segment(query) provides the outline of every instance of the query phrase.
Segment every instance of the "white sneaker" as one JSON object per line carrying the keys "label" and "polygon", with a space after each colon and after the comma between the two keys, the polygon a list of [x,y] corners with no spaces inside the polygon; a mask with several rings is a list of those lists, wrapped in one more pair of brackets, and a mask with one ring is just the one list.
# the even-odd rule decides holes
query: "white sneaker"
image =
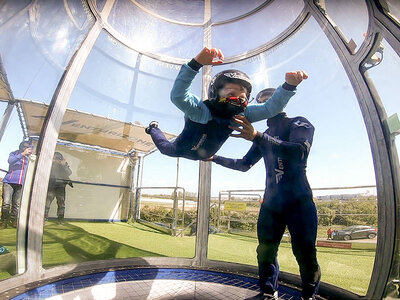
{"label": "white sneaker", "polygon": [[266,293],[266,297],[265,299],[277,300],[279,299],[278,295],[278,291],[275,291],[273,295],[267,295]]}

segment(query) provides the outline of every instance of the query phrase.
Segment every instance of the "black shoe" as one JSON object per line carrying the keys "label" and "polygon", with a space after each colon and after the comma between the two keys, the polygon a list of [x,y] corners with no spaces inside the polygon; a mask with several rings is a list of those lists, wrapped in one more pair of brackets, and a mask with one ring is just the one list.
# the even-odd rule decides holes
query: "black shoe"
{"label": "black shoe", "polygon": [[153,128],[158,128],[158,123],[157,121],[153,121],[151,122],[150,122],[148,127],[146,129],[145,127],[145,132],[148,134],[150,134],[150,130]]}

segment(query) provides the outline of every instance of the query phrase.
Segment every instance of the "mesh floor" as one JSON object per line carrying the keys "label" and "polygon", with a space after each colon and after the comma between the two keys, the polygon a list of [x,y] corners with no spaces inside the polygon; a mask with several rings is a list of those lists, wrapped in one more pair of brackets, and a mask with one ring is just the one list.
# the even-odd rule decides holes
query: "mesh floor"
{"label": "mesh floor", "polygon": [[[188,299],[246,299],[259,294],[258,279],[240,275],[210,271],[186,269],[152,269],[119,270],[74,277],[51,283],[28,291],[13,298],[14,300],[31,299],[50,299],[54,300],[69,299],[73,300],[88,299],[132,299],[136,300],[149,299],[177,299],[181,300]],[[279,290],[279,299],[300,299],[300,293],[296,290],[280,285]]]}

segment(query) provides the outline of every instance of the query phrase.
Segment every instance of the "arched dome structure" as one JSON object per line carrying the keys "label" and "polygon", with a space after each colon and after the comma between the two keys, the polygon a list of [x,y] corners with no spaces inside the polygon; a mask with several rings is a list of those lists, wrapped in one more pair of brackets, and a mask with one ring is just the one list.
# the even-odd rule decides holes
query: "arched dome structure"
{"label": "arched dome structure", "polygon": [[[208,283],[248,282],[236,287],[253,289],[257,275],[255,225],[264,187],[265,170],[261,162],[246,173],[238,173],[207,162],[172,158],[160,154],[144,128],[155,119],[169,140],[174,139],[183,128],[184,116],[169,100],[172,86],[181,66],[206,47],[220,48],[225,56],[224,65],[202,67],[192,83],[191,92],[205,99],[212,76],[225,69],[239,69],[249,75],[253,83],[253,97],[265,87],[276,87],[283,83],[288,70],[306,70],[310,77],[300,84],[285,110],[289,116],[304,116],[312,122],[316,129],[307,169],[319,216],[317,247],[322,273],[319,299],[381,299],[399,296],[399,158],[398,154],[400,126],[398,114],[400,108],[398,76],[400,69],[400,4],[395,0],[338,1],[334,0],[169,0],[69,0],[57,1],[35,0],[5,0],[0,3],[0,108],[3,112],[0,130],[0,178],[9,172],[9,155],[24,140],[34,145],[21,189],[22,195],[16,226],[0,230],[0,298],[49,297],[95,285],[120,281],[165,279],[162,274],[174,274],[170,279],[204,276]],[[47,217],[45,210],[55,151],[61,153],[69,165],[71,187],[66,187],[65,224],[57,224],[57,201],[53,201]],[[290,237],[283,237],[279,254],[281,269],[280,281],[289,299],[296,298],[301,283],[297,264],[290,250]],[[326,241],[326,230],[330,227],[339,230],[350,226],[362,226],[371,230],[370,240],[348,235],[349,240]],[[240,159],[251,146],[250,142],[229,138],[218,154]],[[85,283],[74,289],[71,279],[78,278]],[[254,124],[259,132],[267,129],[264,121]],[[232,288],[238,298],[241,292]],[[119,299],[115,294],[106,299]]]}

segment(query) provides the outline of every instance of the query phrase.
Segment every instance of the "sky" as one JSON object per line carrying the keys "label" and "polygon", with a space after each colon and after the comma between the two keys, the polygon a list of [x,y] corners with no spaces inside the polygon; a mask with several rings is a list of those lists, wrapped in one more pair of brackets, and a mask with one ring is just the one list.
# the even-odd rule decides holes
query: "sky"
{"label": "sky", "polygon": [[[290,117],[302,115],[307,118],[316,129],[307,169],[310,183],[313,188],[365,185],[375,185],[375,177],[370,146],[361,111],[350,82],[333,48],[315,20],[311,17],[295,35],[277,47],[247,60],[227,65],[213,67],[213,75],[225,68],[235,68],[245,71],[253,81],[253,96],[264,87],[276,87],[284,82],[285,72],[293,70],[306,70],[310,77],[299,85],[297,93],[290,101],[285,110]],[[69,103],[68,108],[129,122],[138,122],[145,126],[152,120],[159,121],[161,130],[179,135],[184,125],[184,116],[169,100],[169,93],[180,66],[161,62],[126,48],[106,32],[102,31],[84,66]],[[75,10],[78,27],[67,22],[39,19],[28,26],[24,15],[17,20],[14,25],[0,31],[0,50],[14,97],[49,103],[65,67],[85,33],[90,27],[90,20],[85,23],[81,15]],[[388,116],[399,112],[397,75],[400,68],[400,60],[387,42],[383,40],[384,56],[383,61],[368,72],[379,94]],[[257,47],[279,33],[279,28],[285,28],[301,9],[301,5],[281,17],[282,23],[266,19],[264,25],[267,32],[257,40],[253,30],[242,32],[232,43],[232,35],[223,35],[224,26],[217,27],[213,44],[229,55],[238,54],[244,46]],[[246,173],[226,169],[214,164],[212,168],[212,195],[217,196],[219,191],[233,189],[264,190],[265,170],[262,160],[255,166]],[[168,36],[176,27],[162,29],[162,40],[152,40],[151,34],[160,34],[155,30],[142,32],[151,43],[140,45],[150,50],[155,47],[167,55],[172,55],[175,51],[188,60],[198,52],[202,41],[201,31],[195,30],[190,34]],[[176,186],[176,159],[164,156],[157,152],[145,158],[142,186]],[[327,12],[340,28],[347,39],[353,39],[359,48],[367,28],[366,9],[362,6],[359,14],[351,14],[340,5],[330,6],[331,1],[327,1]],[[7,159],[10,152],[16,149],[23,135],[15,111],[0,145],[0,168],[7,169]],[[192,192],[197,192],[199,162],[180,159],[178,185]],[[247,141],[230,138],[219,151],[219,155],[240,159],[252,145]],[[112,16],[108,21],[125,36],[137,42],[140,38],[127,19],[119,19]],[[192,92],[201,96],[201,74],[193,81]],[[265,120],[253,124],[260,132],[266,129]],[[375,193],[373,188],[352,191],[358,193]],[[48,6],[46,13],[63,11]],[[249,22],[250,29],[257,20],[257,16]],[[224,29],[230,32],[239,30],[228,26]],[[0,109],[4,110],[6,103],[0,103]],[[335,193],[348,193],[347,189]],[[395,143],[399,149],[399,137]],[[84,177],[72,179],[84,181]],[[153,23],[148,19],[146,26]],[[50,23],[52,30],[47,32]],[[161,22],[155,28],[165,24]]]}

